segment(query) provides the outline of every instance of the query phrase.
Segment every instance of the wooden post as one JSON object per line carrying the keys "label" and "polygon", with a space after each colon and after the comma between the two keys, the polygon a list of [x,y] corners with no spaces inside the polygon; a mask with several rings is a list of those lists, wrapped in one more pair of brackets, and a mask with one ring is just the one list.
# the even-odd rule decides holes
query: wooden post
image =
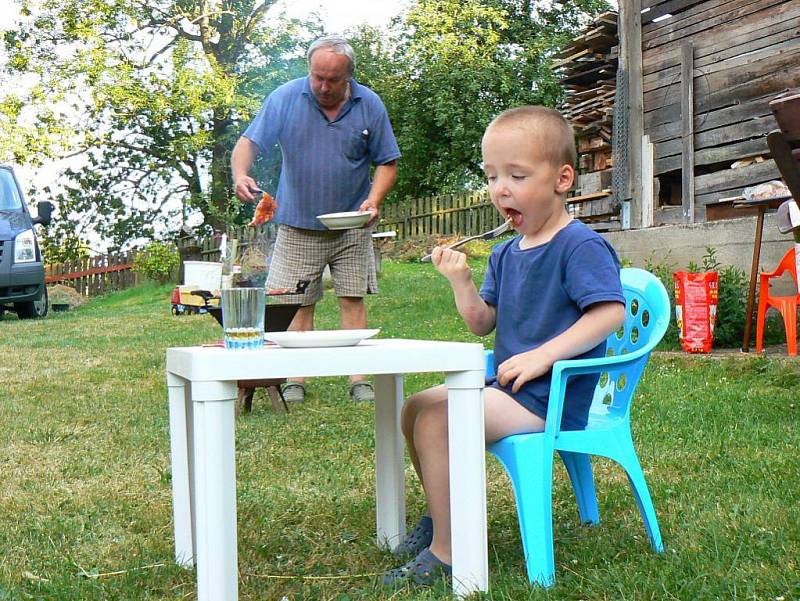
{"label": "wooden post", "polygon": [[648,135],[642,136],[642,163],[643,167],[642,184],[642,228],[652,227],[654,223],[655,200],[654,185],[654,148]]}
{"label": "wooden post", "polygon": [[629,93],[629,137],[628,142],[629,178],[627,193],[622,196],[630,199],[630,228],[642,228],[642,137],[644,133],[642,55],[641,0],[619,0],[618,29],[620,40],[620,69],[627,70]]}
{"label": "wooden post", "polygon": [[685,223],[694,223],[695,219],[694,176],[694,105],[693,82],[693,44],[689,41],[685,41],[681,47],[681,109],[682,131],[682,212]]}
{"label": "wooden post", "polygon": [[[127,281],[126,286],[130,287],[134,287],[136,284],[136,273],[131,269],[127,271]],[[126,264],[133,265],[136,255],[136,253],[130,250],[127,255]],[[183,281],[181,279],[181,284]]]}
{"label": "wooden post", "polygon": [[759,267],[764,215],[766,208],[766,204],[760,204],[758,207],[754,245],[752,258],[750,280],[746,306],[745,325],[741,350],[743,352],[749,352],[755,294],[757,282],[757,276]]}

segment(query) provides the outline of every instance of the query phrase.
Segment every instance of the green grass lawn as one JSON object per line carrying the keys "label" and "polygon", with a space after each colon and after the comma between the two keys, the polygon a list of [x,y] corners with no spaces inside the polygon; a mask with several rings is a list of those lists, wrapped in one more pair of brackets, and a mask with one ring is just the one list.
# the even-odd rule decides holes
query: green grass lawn
{"label": "green grass lawn", "polygon": [[[108,296],[85,307],[37,321],[0,320],[0,600],[194,599],[194,573],[173,565],[168,423],[164,369],[165,348],[219,340],[222,331],[210,316],[172,317],[169,312],[169,287],[145,287]],[[652,553],[626,479],[619,467],[603,460],[595,462],[602,523],[597,527],[582,527],[563,466],[557,461],[553,498],[557,586],[546,592],[528,588],[511,485],[496,460],[488,459],[489,553],[491,591],[483,598],[497,600],[542,599],[800,599],[800,409],[800,363],[757,358],[707,359],[699,356],[653,356],[633,408],[634,438],[651,487],[666,547],[665,554]],[[397,564],[374,544],[373,409],[349,402],[345,377],[310,381],[308,402],[288,415],[274,413],[265,397],[257,397],[253,413],[237,420],[237,447],[240,595],[243,600],[445,599],[448,590],[378,592],[373,575]],[[447,283],[428,265],[388,262],[381,283],[382,295],[369,299],[370,325],[383,328],[380,336],[472,340],[457,315]],[[330,293],[320,307],[318,328],[336,328],[338,316]],[[416,520],[422,507],[421,496],[409,468],[409,521]],[[435,375],[406,378],[408,393],[438,382]]]}

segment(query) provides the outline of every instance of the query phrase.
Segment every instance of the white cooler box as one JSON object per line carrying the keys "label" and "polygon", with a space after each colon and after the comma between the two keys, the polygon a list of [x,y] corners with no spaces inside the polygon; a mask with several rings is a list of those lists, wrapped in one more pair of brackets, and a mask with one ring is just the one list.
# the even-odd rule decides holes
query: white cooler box
{"label": "white cooler box", "polygon": [[201,290],[216,291],[220,290],[221,286],[222,272],[222,262],[184,261],[184,285],[192,285]]}

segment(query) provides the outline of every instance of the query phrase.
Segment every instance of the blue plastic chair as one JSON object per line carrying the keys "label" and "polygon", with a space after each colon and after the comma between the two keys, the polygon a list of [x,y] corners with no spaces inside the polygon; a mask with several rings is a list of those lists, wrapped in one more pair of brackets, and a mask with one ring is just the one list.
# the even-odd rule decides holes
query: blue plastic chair
{"label": "blue plastic chair", "polygon": [[[626,471],[653,549],[662,553],[663,546],[654,507],[632,440],[630,426],[631,399],[651,353],[666,331],[670,316],[669,300],[665,288],[655,276],[642,269],[628,268],[621,270],[621,280],[626,303],[626,317],[624,325],[607,339],[607,356],[598,359],[566,360],[554,363],[545,432],[509,436],[488,446],[489,450],[501,460],[513,483],[529,581],[546,587],[554,584],[555,577],[552,520],[552,475],[554,451],[558,451],[565,465],[576,496],[580,518],[583,523],[599,524],[599,514],[590,455],[600,455],[617,461]],[[600,377],[594,396],[586,429],[578,431],[559,430],[567,380],[572,375],[600,372]],[[487,375],[494,375],[493,350],[487,352]]]}

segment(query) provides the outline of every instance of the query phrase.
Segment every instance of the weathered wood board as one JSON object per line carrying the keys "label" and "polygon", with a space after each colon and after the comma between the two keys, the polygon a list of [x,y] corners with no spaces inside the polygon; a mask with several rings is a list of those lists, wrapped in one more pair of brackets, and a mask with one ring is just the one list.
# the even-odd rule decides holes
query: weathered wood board
{"label": "weathered wood board", "polygon": [[[766,143],[766,134],[776,126],[768,105],[770,100],[786,89],[800,87],[800,0],[642,0],[642,7],[651,9],[642,14],[644,117],[645,131],[654,145],[655,156],[654,171],[656,175],[672,174],[673,182],[685,164],[686,130],[683,126],[683,112],[693,113],[693,159],[692,164],[695,200],[694,219],[705,220],[705,204],[718,202],[720,198],[738,195],[744,188],[780,177]],[[681,109],[681,47],[687,43],[693,44],[693,103],[690,111]],[[656,210],[654,222],[659,223],[682,222],[684,218],[677,207],[663,206]],[[730,165],[740,159],[758,156],[768,159],[742,168],[731,169]]]}

